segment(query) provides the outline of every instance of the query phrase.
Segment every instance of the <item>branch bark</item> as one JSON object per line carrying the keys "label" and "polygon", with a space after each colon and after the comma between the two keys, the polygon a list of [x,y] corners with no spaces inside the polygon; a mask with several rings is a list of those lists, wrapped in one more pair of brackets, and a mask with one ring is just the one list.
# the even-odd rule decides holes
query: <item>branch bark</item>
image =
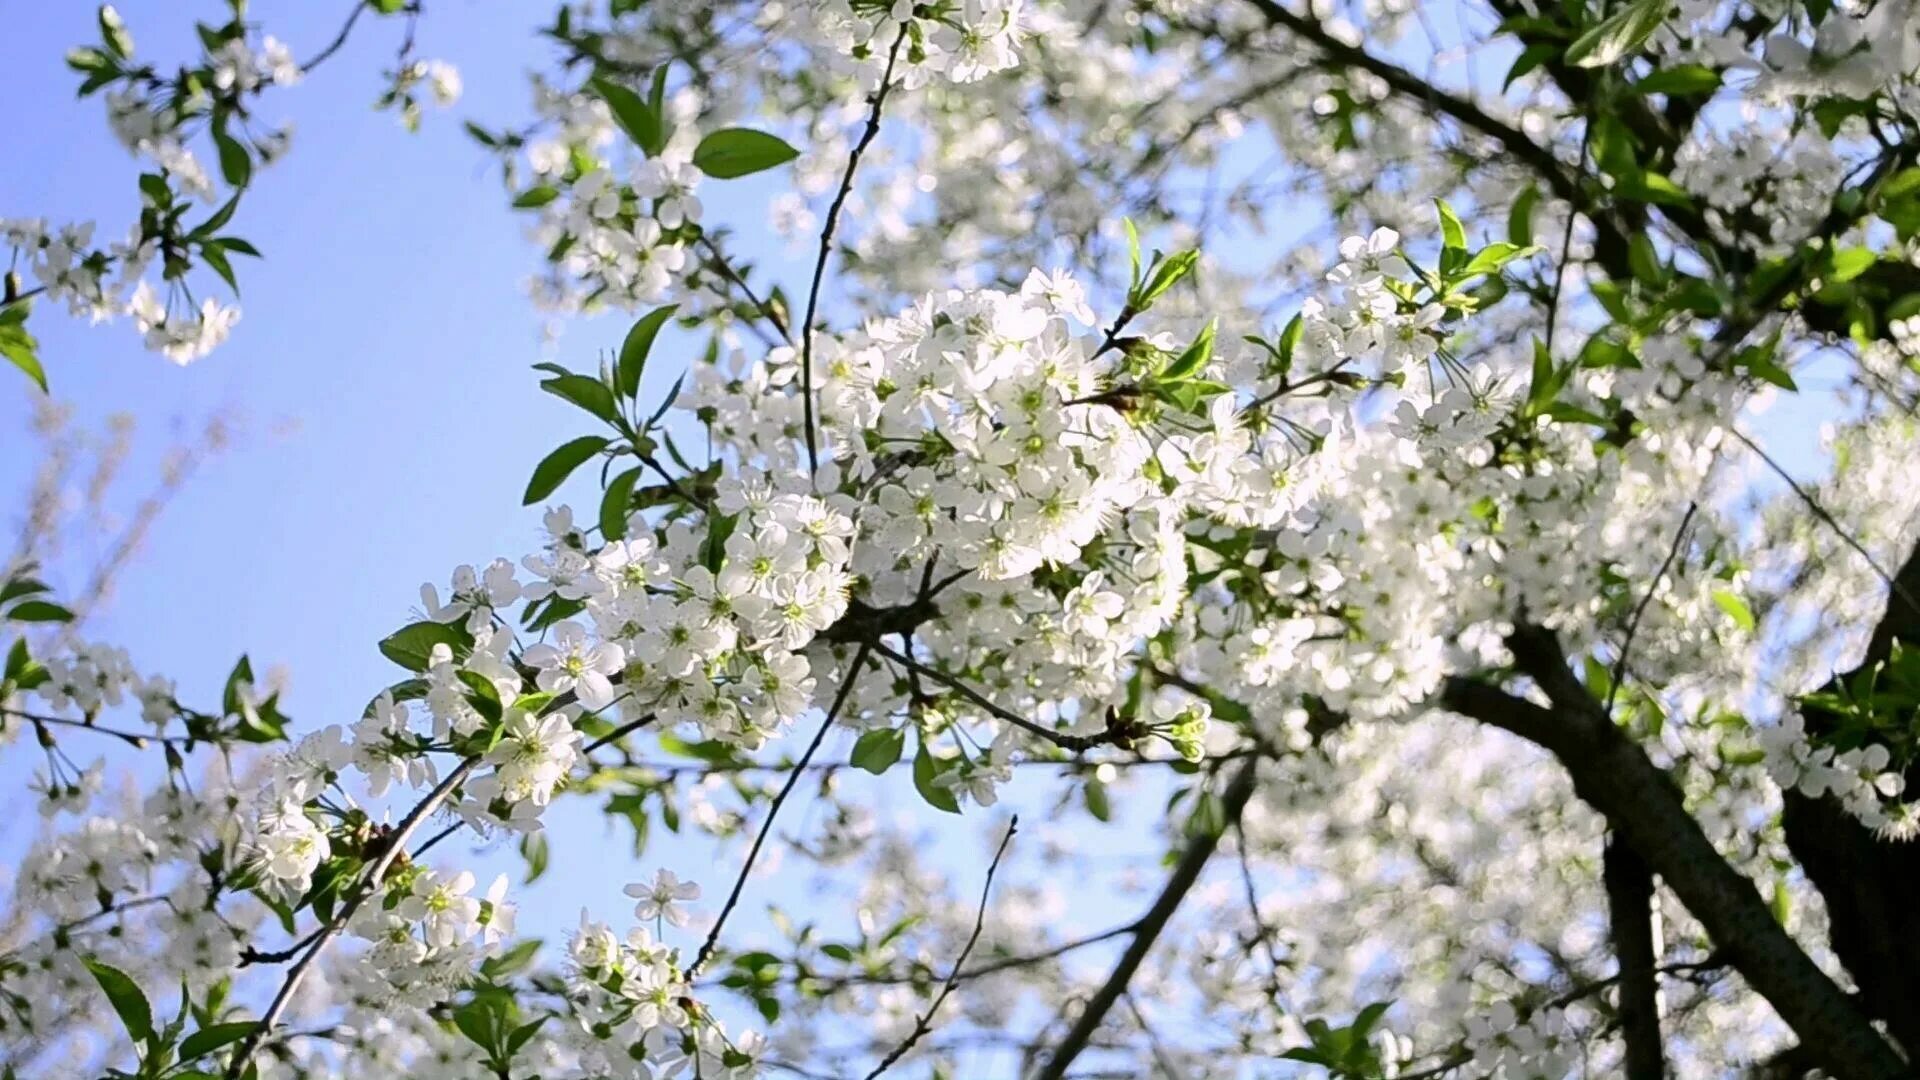
{"label": "branch bark", "polygon": [[1514,733],[1550,751],[1566,768],[1580,797],[1602,813],[1615,830],[1699,919],[1724,957],[1821,1059],[1823,1067],[1843,1080],[1892,1080],[1910,1077],[1913,1073],[1847,997],[1780,926],[1752,882],[1723,858],[1685,807],[1679,787],[1612,723],[1567,667],[1557,642],[1542,629],[1522,626],[1510,640],[1521,670],[1535,679],[1557,706],[1551,711],[1476,680],[1449,678],[1441,699],[1448,709]]}
{"label": "branch bark", "polygon": [[1225,830],[1236,826],[1255,787],[1258,757],[1247,759],[1232,777],[1222,798],[1224,814],[1223,829],[1193,839],[1152,907],[1134,927],[1132,940],[1107,979],[1088,1002],[1066,1036],[1035,1075],[1035,1080],[1062,1080],[1071,1064],[1086,1048],[1106,1015],[1121,998],[1145,957],[1213,855]]}
{"label": "branch bark", "polygon": [[1618,1016],[1625,1042],[1625,1074],[1628,1080],[1663,1080],[1665,1069],[1657,996],[1657,951],[1650,908],[1654,893],[1654,880],[1644,861],[1618,837],[1609,837],[1603,853],[1603,883],[1608,900],[1611,938],[1619,967]]}

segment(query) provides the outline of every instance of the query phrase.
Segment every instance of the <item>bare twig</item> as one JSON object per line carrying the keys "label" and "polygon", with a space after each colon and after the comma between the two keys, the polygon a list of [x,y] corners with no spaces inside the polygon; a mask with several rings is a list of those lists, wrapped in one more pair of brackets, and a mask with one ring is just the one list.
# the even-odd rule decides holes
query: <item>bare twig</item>
{"label": "bare twig", "polygon": [[686,980],[692,981],[714,954],[726,922],[738,903],[758,855],[772,831],[781,808],[834,724],[857,682],[871,648],[863,644],[856,652],[837,693],[812,740],[771,804],[767,816],[753,842],[731,890],[712,928],[686,972]]}
{"label": "bare twig", "polygon": [[904,1041],[878,1063],[864,1080],[874,1080],[910,1051],[917,1042],[932,1030],[933,1018],[963,978],[962,968],[981,935],[994,877],[1004,855],[1017,830],[1017,814],[1009,823],[1005,833],[987,870],[972,932],[954,963],[944,984],[929,1006],[918,1018],[914,1028]]}
{"label": "bare twig", "polygon": [[1082,751],[1115,742],[1118,737],[1110,732],[1090,737],[1053,731],[995,703],[976,690],[950,675],[921,663],[881,642],[873,642],[873,650],[920,676],[945,686],[995,717],[1070,751]]}
{"label": "bare twig", "polygon": [[1692,520],[1699,506],[1695,500],[1689,504],[1666,556],[1631,615],[1615,666],[1612,672],[1604,710],[1610,717],[1621,685],[1625,677],[1631,649],[1644,613],[1658,591],[1660,582],[1671,568],[1684,544]]}
{"label": "bare twig", "polygon": [[877,136],[884,103],[892,85],[892,74],[898,54],[906,38],[909,24],[904,21],[888,53],[886,64],[878,86],[870,97],[871,105],[864,130],[851,151],[840,185],[827,213],[821,236],[804,319],[801,327],[802,355],[801,387],[805,428],[805,438],[810,472],[817,472],[818,458],[812,371],[812,357],[815,321],[821,289],[841,211],[850,195],[861,156]]}
{"label": "bare twig", "polygon": [[[1217,848],[1222,832],[1209,832],[1193,838],[1157,900],[1136,926],[1133,939],[1110,975],[1084,1007],[1074,1025],[1035,1076],[1035,1080],[1061,1080],[1080,1053],[1085,1050],[1101,1022],[1126,989],[1146,955],[1196,881]],[[1237,823],[1255,787],[1259,758],[1251,758],[1242,764],[1230,781],[1222,800],[1225,823]]]}

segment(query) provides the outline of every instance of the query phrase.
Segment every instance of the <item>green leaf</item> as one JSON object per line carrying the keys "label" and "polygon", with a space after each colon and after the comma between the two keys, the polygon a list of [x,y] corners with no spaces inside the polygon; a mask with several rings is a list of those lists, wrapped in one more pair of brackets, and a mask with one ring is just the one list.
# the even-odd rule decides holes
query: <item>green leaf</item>
{"label": "green leaf", "polygon": [[1624,197],[1664,205],[1680,207],[1691,207],[1693,203],[1692,195],[1664,174],[1649,171],[1623,178],[1616,191]]}
{"label": "green leaf", "polygon": [[1174,382],[1186,380],[1201,371],[1210,360],[1212,355],[1218,319],[1212,319],[1203,329],[1193,342],[1172,365],[1159,375],[1158,380],[1164,382]]}
{"label": "green leaf", "polygon": [[905,733],[904,729],[882,728],[863,733],[856,742],[849,759],[856,766],[876,775],[882,774],[900,759],[904,751]]}
{"label": "green leaf", "polygon": [[1528,186],[1516,199],[1509,213],[1508,222],[1509,239],[1513,244],[1523,247],[1531,246],[1533,239],[1532,215],[1541,195],[1538,187]]}
{"label": "green leaf", "polygon": [[223,178],[233,188],[244,188],[250,180],[252,165],[251,158],[244,146],[219,126],[212,128],[212,135],[217,148],[219,164]]}
{"label": "green leaf", "polygon": [[956,814],[960,813],[958,802],[952,790],[935,782],[944,771],[922,741],[915,755],[913,766],[913,777],[915,788],[925,802],[939,810]]}
{"label": "green leaf", "polygon": [[1200,254],[1198,250],[1189,249],[1177,253],[1149,267],[1146,282],[1129,297],[1129,305],[1137,311],[1144,311],[1182,280],[1191,275],[1196,268]]}
{"label": "green leaf", "polygon": [[434,646],[445,643],[459,656],[463,648],[471,649],[472,639],[462,628],[450,624],[427,621],[422,621],[407,626],[380,641],[378,646],[382,654],[408,670],[419,672],[428,668]]}
{"label": "green leaf", "polygon": [[457,676],[468,688],[465,698],[484,719],[491,723],[497,723],[503,717],[503,706],[497,688],[491,680],[478,672],[462,669]]}
{"label": "green leaf", "polygon": [[603,538],[608,543],[624,539],[633,490],[641,474],[641,467],[636,466],[619,474],[607,485],[599,510],[599,523]]}
{"label": "green leaf", "polygon": [[701,139],[693,154],[693,164],[709,176],[720,179],[730,179],[748,175],[781,165],[797,157],[799,152],[777,136],[764,132],[741,128],[727,128],[712,132]]}
{"label": "green leaf", "polygon": [[1559,54],[1560,46],[1553,42],[1534,42],[1524,48],[1511,66],[1503,82],[1503,91],[1511,87],[1513,83]]}
{"label": "green leaf", "polygon": [[515,209],[535,209],[550,204],[558,198],[560,192],[554,186],[542,184],[528,189],[514,198],[511,204]]}
{"label": "green leaf", "polygon": [[1457,281],[1484,274],[1496,274],[1514,259],[1528,253],[1531,249],[1508,242],[1495,242],[1474,255],[1458,272]]}
{"label": "green leaf", "polygon": [[1086,807],[1091,815],[1099,821],[1106,822],[1111,821],[1111,809],[1107,786],[1101,781],[1094,779],[1087,782],[1084,789],[1084,799]]}
{"label": "green leaf", "polygon": [[664,143],[662,119],[636,92],[603,78],[595,78],[590,81],[590,87],[608,104],[616,122],[644,153],[653,156]]}
{"label": "green leaf", "polygon": [[1920,192],[1920,165],[1903,169],[1889,177],[1881,184],[1878,194],[1884,201],[1898,201]]}
{"label": "green leaf", "polygon": [[620,393],[631,399],[637,395],[649,353],[660,330],[677,309],[677,305],[669,305],[655,310],[640,318],[628,332],[621,346],[618,363]]}
{"label": "green leaf", "polygon": [[481,962],[480,971],[487,978],[496,980],[517,974],[530,968],[541,945],[541,939],[534,938],[520,941],[504,952]]}
{"label": "green leaf", "polygon": [[1662,93],[1672,96],[1689,96],[1712,93],[1721,87],[1722,77],[1721,72],[1701,65],[1683,64],[1655,71],[1632,85],[1631,90],[1638,94]]}
{"label": "green leaf", "polygon": [[549,393],[568,401],[609,423],[617,421],[619,417],[618,407],[612,391],[597,379],[585,375],[569,374],[540,381],[540,386]]}
{"label": "green leaf", "polygon": [[1604,20],[1574,41],[1565,54],[1566,61],[1580,67],[1597,67],[1610,65],[1638,51],[1660,27],[1666,16],[1669,0],[1635,0],[1632,4]]}
{"label": "green leaf", "polygon": [[130,977],[119,969],[87,958],[84,963],[100,985],[128,1033],[136,1043],[144,1042],[153,1034],[151,1008],[146,997]]}
{"label": "green leaf", "polygon": [[1224,802],[1219,795],[1211,791],[1203,791],[1185,825],[1186,835],[1194,838],[1217,836],[1223,832],[1226,826]]}
{"label": "green leaf", "polygon": [[1466,239],[1463,225],[1457,215],[1445,201],[1436,198],[1434,202],[1438,212],[1443,239],[1444,248],[1464,252],[1466,248]]}
{"label": "green leaf", "polygon": [[1851,247],[1833,251],[1831,258],[1831,270],[1826,276],[1829,282],[1845,282],[1850,281],[1862,275],[1878,261],[1877,253],[1865,247]]}
{"label": "green leaf", "polygon": [[547,870],[550,857],[550,847],[544,830],[528,834],[520,841],[520,851],[527,864],[526,884],[530,884],[539,879]]}
{"label": "green leaf", "polygon": [[202,247],[200,252],[203,262],[227,283],[229,287],[237,296],[239,292],[237,280],[231,266],[223,250],[217,246],[208,243]]}
{"label": "green leaf", "polygon": [[1711,593],[1714,604],[1726,614],[1744,631],[1751,632],[1757,627],[1755,618],[1746,602],[1731,591],[1724,589],[1716,589]]}
{"label": "green leaf", "polygon": [[181,1062],[192,1061],[220,1048],[245,1038],[260,1026],[258,1021],[236,1021],[205,1026],[188,1036],[180,1046],[179,1055]]}
{"label": "green leaf", "polygon": [[72,620],[74,614],[63,606],[45,600],[31,599],[15,605],[5,616],[7,620],[18,622],[67,622]]}
{"label": "green leaf", "polygon": [[555,449],[537,465],[523,498],[523,505],[531,505],[551,495],[575,469],[605,448],[610,440],[603,437],[590,435],[577,438]]}
{"label": "green leaf", "polygon": [[24,323],[28,305],[19,303],[6,309],[4,316],[0,316],[0,353],[30,378],[45,393],[49,391],[44,369],[37,355],[38,342],[26,329]]}
{"label": "green leaf", "polygon": [[1630,239],[1628,252],[1630,269],[1635,279],[1650,287],[1658,287],[1664,279],[1664,267],[1650,237],[1644,232],[1638,232]]}

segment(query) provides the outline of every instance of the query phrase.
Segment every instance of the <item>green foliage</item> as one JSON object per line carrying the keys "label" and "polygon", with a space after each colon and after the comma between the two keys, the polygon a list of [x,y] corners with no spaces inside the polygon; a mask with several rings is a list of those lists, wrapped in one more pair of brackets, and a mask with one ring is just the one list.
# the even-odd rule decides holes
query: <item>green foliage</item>
{"label": "green foliage", "polygon": [[531,505],[551,495],[579,466],[606,449],[610,441],[604,437],[588,435],[571,440],[553,451],[537,465],[523,497],[523,505]]}
{"label": "green foliage", "polygon": [[1611,65],[1639,51],[1664,22],[1670,0],[1633,0],[1630,4],[1606,18],[1578,38],[1568,48],[1563,59],[1579,67],[1598,67]]}
{"label": "green foliage", "polygon": [[473,638],[462,627],[451,624],[427,621],[410,624],[379,642],[379,650],[391,660],[408,670],[422,672],[429,666],[431,654],[435,646],[444,644],[449,647],[457,658],[462,658],[472,650]]}
{"label": "green foliage", "polygon": [[744,128],[727,128],[711,132],[702,138],[693,154],[693,164],[709,176],[719,179],[728,179],[746,176],[778,166],[796,158],[798,151],[778,137],[768,133]]}

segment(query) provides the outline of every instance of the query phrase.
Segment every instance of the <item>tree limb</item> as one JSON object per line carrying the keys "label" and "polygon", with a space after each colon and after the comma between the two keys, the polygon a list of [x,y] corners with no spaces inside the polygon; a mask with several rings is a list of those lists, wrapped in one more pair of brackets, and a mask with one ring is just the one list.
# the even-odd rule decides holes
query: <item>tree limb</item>
{"label": "tree limb", "polygon": [[1223,796],[1224,828],[1193,839],[1154,904],[1134,928],[1132,940],[1103,985],[1087,1003],[1071,1029],[1035,1075],[1035,1080],[1062,1080],[1074,1060],[1085,1049],[1105,1017],[1122,996],[1145,957],[1216,850],[1224,830],[1237,824],[1255,787],[1258,757],[1246,760],[1231,779]]}
{"label": "tree limb", "polygon": [[1618,1016],[1626,1047],[1624,1067],[1627,1080],[1662,1080],[1666,1073],[1657,1000],[1656,947],[1652,931],[1650,905],[1654,895],[1654,880],[1644,861],[1618,837],[1608,837],[1603,854],[1603,882],[1608,901],[1611,939],[1619,967]]}
{"label": "tree limb", "polygon": [[1551,711],[1479,681],[1457,677],[1448,679],[1441,698],[1446,708],[1516,734],[1552,752],[1567,770],[1580,797],[1595,808],[1700,921],[1726,960],[1770,1003],[1804,1043],[1817,1049],[1824,1068],[1844,1080],[1890,1080],[1912,1076],[1911,1071],[1840,989],[1780,926],[1752,883],[1724,859],[1685,807],[1680,790],[1640,747],[1614,726],[1568,669],[1557,642],[1544,629],[1522,626],[1509,641],[1522,669],[1544,689],[1557,707]]}

